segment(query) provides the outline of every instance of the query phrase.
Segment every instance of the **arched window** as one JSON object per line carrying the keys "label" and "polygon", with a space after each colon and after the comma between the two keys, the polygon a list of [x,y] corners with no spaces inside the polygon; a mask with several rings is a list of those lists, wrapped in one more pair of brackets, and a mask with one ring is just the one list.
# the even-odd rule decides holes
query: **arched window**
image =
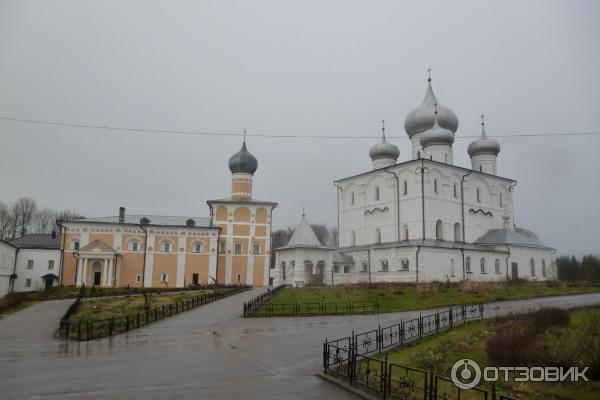
{"label": "arched window", "polygon": [[481,201],[480,188],[477,188],[476,191],[476,199],[479,204]]}
{"label": "arched window", "polygon": [[132,239],[128,241],[128,251],[139,251],[140,245],[140,241],[137,239]]}
{"label": "arched window", "polygon": [[455,260],[453,259],[451,259],[450,272],[450,277],[455,277]]}
{"label": "arched window", "polygon": [[470,257],[466,257],[465,262],[465,269],[467,273],[471,273],[471,259]]}
{"label": "arched window", "polygon": [[421,153],[419,150],[417,153],[417,159],[421,159]]}
{"label": "arched window", "polygon": [[346,265],[346,266],[343,267],[344,274],[345,273],[349,273],[350,271],[350,267]]}
{"label": "arched window", "polygon": [[439,240],[443,240],[443,224],[441,220],[437,220],[436,225],[436,239]]}
{"label": "arched window", "polygon": [[[192,252],[195,253],[202,253],[203,251],[203,243],[201,242],[194,242],[192,245]],[[285,264],[284,262],[283,264]]]}
{"label": "arched window", "polygon": [[355,204],[355,194],[356,193],[352,192],[350,194],[350,204],[353,205]]}
{"label": "arched window", "polygon": [[499,206],[502,207],[503,207],[503,195],[501,192],[499,195]]}
{"label": "arched window", "polygon": [[295,265],[295,261],[291,261],[289,264],[289,269],[291,274],[292,273],[293,275]]}
{"label": "arched window", "polygon": [[434,191],[435,193],[439,193],[438,186],[438,179],[434,179]]}
{"label": "arched window", "polygon": [[77,237],[77,239],[72,239],[70,242],[70,249],[73,250],[79,250],[80,246],[80,241]]}
{"label": "arched window", "polygon": [[409,240],[409,230],[407,225],[405,225],[403,226],[404,234],[404,240]]}
{"label": "arched window", "polygon": [[403,183],[403,195],[407,195],[408,193],[408,181],[404,180]]}
{"label": "arched window", "polygon": [[461,232],[460,225],[458,222],[454,224],[454,241],[456,242],[460,242],[461,240]]}
{"label": "arched window", "polygon": [[286,267],[286,262],[284,261],[282,261],[281,263],[281,267],[284,271]]}
{"label": "arched window", "polygon": [[496,274],[500,274],[501,273],[500,270],[500,261],[501,260],[497,259],[495,261],[495,272]]}
{"label": "arched window", "polygon": [[546,277],[546,264],[545,259],[542,259],[542,276],[545,277]]}
{"label": "arched window", "polygon": [[457,189],[457,185],[455,182],[453,185],[453,194],[454,198],[457,198],[458,196]]}
{"label": "arched window", "polygon": [[160,242],[160,251],[163,252],[171,252],[172,250],[172,242],[168,240],[164,240]]}
{"label": "arched window", "polygon": [[368,265],[367,261],[364,261],[363,259],[362,264],[362,270],[363,272],[367,272],[368,270]]}
{"label": "arched window", "polygon": [[286,278],[286,265],[285,261],[282,261],[281,264],[282,278],[285,282]]}
{"label": "arched window", "polygon": [[380,200],[380,190],[379,186],[375,186],[374,200]]}
{"label": "arched window", "polygon": [[480,165],[479,168],[479,172],[482,172],[482,165]]}
{"label": "arched window", "polygon": [[377,244],[381,244],[381,230],[378,228],[376,228],[375,233],[375,239]]}
{"label": "arched window", "polygon": [[484,274],[486,273],[486,267],[485,258],[481,258],[480,262],[481,268],[481,273]]}
{"label": "arched window", "polygon": [[339,273],[339,266],[335,265],[333,267],[333,272],[335,273]]}
{"label": "arched window", "polygon": [[380,261],[381,267],[381,271],[384,272],[388,272],[388,261],[387,259],[383,259]]}
{"label": "arched window", "polygon": [[535,276],[535,263],[534,258],[531,258],[530,261],[531,276]]}
{"label": "arched window", "polygon": [[354,231],[351,231],[351,246],[356,246],[356,236]]}

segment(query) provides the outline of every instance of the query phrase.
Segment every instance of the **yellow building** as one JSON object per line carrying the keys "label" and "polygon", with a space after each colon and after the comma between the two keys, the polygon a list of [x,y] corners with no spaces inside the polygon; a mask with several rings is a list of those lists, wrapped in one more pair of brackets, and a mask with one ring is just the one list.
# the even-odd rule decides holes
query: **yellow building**
{"label": "yellow building", "polygon": [[61,249],[63,253],[61,267],[62,285],[113,287],[183,287],[193,284],[221,283],[228,284],[250,284],[256,286],[265,286],[272,283],[269,274],[271,251],[270,239],[272,210],[278,205],[273,202],[254,200],[252,196],[253,175],[258,166],[257,159],[247,150],[245,140],[241,150],[228,159],[232,176],[231,197],[207,202],[210,209],[210,218],[137,215],[127,215],[121,206],[118,216],[74,220],[62,223]]}

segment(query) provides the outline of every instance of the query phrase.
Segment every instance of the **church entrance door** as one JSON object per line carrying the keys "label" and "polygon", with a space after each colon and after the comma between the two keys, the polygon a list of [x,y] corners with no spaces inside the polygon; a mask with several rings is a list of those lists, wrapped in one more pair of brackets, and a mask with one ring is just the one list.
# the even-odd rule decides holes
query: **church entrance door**
{"label": "church entrance door", "polygon": [[101,274],[102,276],[101,268],[102,270],[102,265],[100,261],[95,261],[93,264],[93,286],[100,286],[101,284]]}
{"label": "church entrance door", "polygon": [[511,265],[512,271],[512,280],[518,280],[518,263],[513,262]]}

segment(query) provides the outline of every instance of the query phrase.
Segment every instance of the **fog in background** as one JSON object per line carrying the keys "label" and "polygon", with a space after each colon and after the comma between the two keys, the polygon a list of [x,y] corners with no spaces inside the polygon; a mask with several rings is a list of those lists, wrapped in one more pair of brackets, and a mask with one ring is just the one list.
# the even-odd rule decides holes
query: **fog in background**
{"label": "fog in background", "polygon": [[[385,117],[388,136],[401,148],[400,162],[410,158],[410,145],[403,127],[405,115],[423,102],[426,85],[426,69],[431,66],[434,90],[439,102],[455,111],[460,122],[454,147],[455,164],[469,167],[465,137],[480,134],[480,114],[486,114],[487,134],[600,132],[600,23],[600,2],[596,1],[267,1],[0,1],[0,117],[148,129],[232,133],[248,130],[248,149],[260,160],[254,181],[254,198],[278,201],[273,220],[274,230],[298,223],[304,207],[311,222],[336,225],[336,194],[333,180],[370,170],[369,147],[379,140],[381,119]],[[30,124],[0,120],[0,200],[8,202],[27,195],[36,199],[40,207],[76,209],[87,217],[115,215],[120,205],[130,213],[195,216],[209,216],[206,200],[230,196],[230,175],[226,160],[241,147],[241,137],[138,133]],[[497,138],[503,148],[498,159],[498,175],[516,179],[516,224],[531,229],[561,254],[600,253],[600,159],[600,136]],[[252,138],[252,134],[369,136],[373,139]]]}

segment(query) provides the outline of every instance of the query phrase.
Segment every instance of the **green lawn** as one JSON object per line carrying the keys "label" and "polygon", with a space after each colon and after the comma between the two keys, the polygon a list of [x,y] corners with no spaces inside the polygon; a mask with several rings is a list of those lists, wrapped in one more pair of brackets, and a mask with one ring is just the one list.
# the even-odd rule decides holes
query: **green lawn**
{"label": "green lawn", "polygon": [[370,288],[355,286],[343,286],[332,288],[287,288],[278,293],[270,302],[275,304],[290,303],[306,303],[364,301],[378,301],[380,312],[391,312],[424,309],[467,303],[489,302],[507,300],[525,299],[537,297],[586,293],[600,292],[600,287],[592,286],[573,286],[562,283],[544,284],[546,283],[528,284],[476,284],[462,287],[458,286],[446,287],[438,285],[409,286],[391,285],[387,287]]}
{"label": "green lawn", "polygon": [[[495,366],[489,359],[486,349],[487,340],[496,335],[496,320],[487,320],[468,323],[445,332],[425,338],[387,353],[389,362],[429,371],[442,375],[449,376],[449,372],[455,361],[465,358],[469,358],[476,361],[481,366]],[[559,383],[541,382],[513,382],[497,385],[501,390],[520,399],[560,400],[565,399],[590,400],[596,400],[600,391],[600,380],[591,380],[587,382],[563,382]],[[596,314],[600,318],[600,308],[588,308],[572,312],[569,324],[563,327],[553,327],[543,334],[537,340],[543,340],[545,345],[576,348],[581,346],[581,330],[583,326],[589,319],[591,314]],[[383,359],[386,355],[382,354],[376,358]],[[574,365],[578,364],[579,360],[575,358]]]}
{"label": "green lawn", "polygon": [[[84,321],[97,321],[115,318],[123,317],[145,311],[143,295],[131,295],[131,296],[91,299],[82,302],[80,306],[71,317],[71,322]],[[153,308],[174,303],[178,301],[189,299],[210,292],[194,290],[195,291],[164,293],[166,294],[149,294],[148,297],[151,309]]]}

